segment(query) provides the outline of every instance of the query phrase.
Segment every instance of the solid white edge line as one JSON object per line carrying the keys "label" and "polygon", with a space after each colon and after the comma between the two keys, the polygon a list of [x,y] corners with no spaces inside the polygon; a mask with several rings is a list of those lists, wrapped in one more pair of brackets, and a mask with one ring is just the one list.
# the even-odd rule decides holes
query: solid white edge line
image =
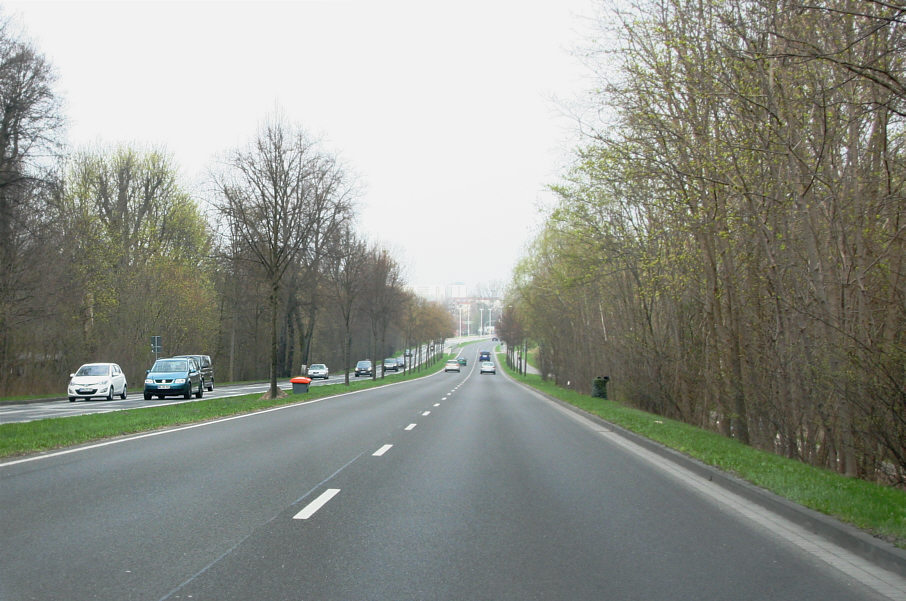
{"label": "solid white edge line", "polygon": [[313,515],[337,494],[341,489],[328,489],[310,503],[302,510],[293,517],[293,519],[300,520],[308,519]]}
{"label": "solid white edge line", "polygon": [[391,444],[385,444],[379,449],[373,453],[373,456],[379,457],[382,456],[394,446]]}

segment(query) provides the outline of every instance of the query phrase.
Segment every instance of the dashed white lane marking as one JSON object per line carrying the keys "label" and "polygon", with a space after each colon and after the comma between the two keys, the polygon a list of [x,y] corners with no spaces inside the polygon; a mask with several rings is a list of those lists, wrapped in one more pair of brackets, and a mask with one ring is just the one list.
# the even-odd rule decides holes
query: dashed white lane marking
{"label": "dashed white lane marking", "polygon": [[320,509],[338,493],[340,492],[340,489],[327,489],[327,490],[305,507],[305,508],[295,515],[293,519],[303,520],[308,519]]}
{"label": "dashed white lane marking", "polygon": [[392,448],[393,444],[385,444],[379,449],[373,453],[373,456],[379,457],[382,456],[388,451]]}
{"label": "dashed white lane marking", "polygon": [[422,416],[426,416],[430,415],[431,412],[429,411],[424,411],[422,414]]}
{"label": "dashed white lane marking", "polygon": [[409,431],[415,428],[417,424],[413,423],[411,424],[410,424],[404,429],[407,431]]}
{"label": "dashed white lane marking", "polygon": [[437,407],[441,406],[440,405],[440,403],[436,403],[432,406]]}

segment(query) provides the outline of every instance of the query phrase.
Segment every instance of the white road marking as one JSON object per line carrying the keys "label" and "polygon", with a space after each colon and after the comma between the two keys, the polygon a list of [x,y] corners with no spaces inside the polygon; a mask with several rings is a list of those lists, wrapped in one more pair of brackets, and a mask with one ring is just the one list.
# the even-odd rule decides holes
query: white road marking
{"label": "white road marking", "polygon": [[379,457],[384,455],[393,445],[391,444],[386,444],[372,454],[375,456]]}
{"label": "white road marking", "polygon": [[430,415],[431,412],[429,411],[425,411],[421,414],[424,416],[426,416]]}
{"label": "white road marking", "polygon": [[441,406],[440,405],[440,403],[436,403],[432,406],[437,407]]}
{"label": "white road marking", "polygon": [[338,493],[340,492],[340,489],[328,489],[323,493],[310,503],[301,511],[295,515],[293,519],[302,520],[308,519],[320,509]]}
{"label": "white road marking", "polygon": [[410,424],[404,429],[407,431],[409,431],[415,428],[417,424],[413,423],[411,424]]}

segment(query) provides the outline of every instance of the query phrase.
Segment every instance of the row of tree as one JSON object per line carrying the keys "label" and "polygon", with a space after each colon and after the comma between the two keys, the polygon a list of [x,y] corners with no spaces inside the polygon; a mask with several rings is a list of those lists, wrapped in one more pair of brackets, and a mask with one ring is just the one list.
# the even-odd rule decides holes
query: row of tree
{"label": "row of tree", "polygon": [[615,19],[616,47],[593,47],[588,56],[604,67],[595,105],[607,122],[589,131],[590,139],[558,191],[561,203],[515,274],[512,316],[501,325],[509,342],[527,337],[539,343],[543,372],[588,392],[595,376],[607,375],[619,398],[645,409],[719,431],[740,441],[854,476],[902,484],[906,479],[906,154],[906,70],[906,9],[901,4],[867,0],[640,0]]}
{"label": "row of tree", "polygon": [[299,373],[301,365],[322,361],[338,371],[367,356],[377,361],[388,355],[452,335],[453,321],[443,308],[422,301],[407,291],[399,263],[384,249],[363,239],[354,229],[355,186],[337,158],[279,115],[269,119],[246,147],[235,149],[212,172],[208,210],[186,190],[171,157],[157,150],[124,146],[68,152],[63,144],[62,115],[52,67],[33,46],[16,35],[8,21],[0,22],[0,394],[62,391],[69,373],[86,361],[118,361],[135,387],[152,361],[151,336],[162,336],[164,354],[201,353],[213,355],[219,381],[270,378],[275,395],[277,378]]}

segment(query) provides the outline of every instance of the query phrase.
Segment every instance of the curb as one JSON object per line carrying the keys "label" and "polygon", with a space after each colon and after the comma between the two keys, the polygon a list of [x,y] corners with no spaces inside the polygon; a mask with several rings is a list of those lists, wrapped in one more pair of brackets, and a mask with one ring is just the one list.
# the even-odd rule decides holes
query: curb
{"label": "curb", "polygon": [[683,467],[696,475],[706,479],[788,520],[878,566],[906,578],[906,551],[853,526],[789,500],[730,474],[633,432],[532,387],[511,377],[514,382],[573,412],[610,429],[615,433],[654,453]]}

